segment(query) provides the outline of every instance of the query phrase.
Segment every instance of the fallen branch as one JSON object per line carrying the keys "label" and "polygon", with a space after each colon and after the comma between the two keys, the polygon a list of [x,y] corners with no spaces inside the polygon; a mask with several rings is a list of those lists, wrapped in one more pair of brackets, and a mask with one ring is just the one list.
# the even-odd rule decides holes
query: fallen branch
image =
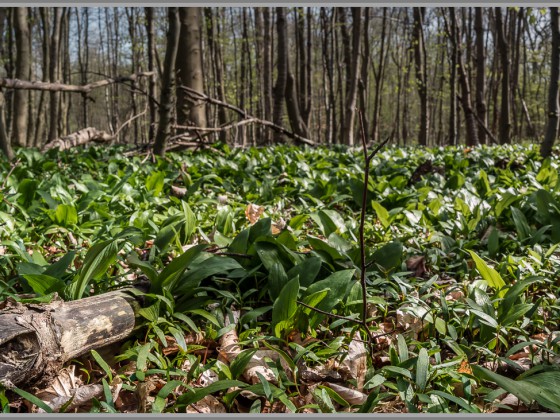
{"label": "fallen branch", "polygon": [[92,127],[88,127],[71,134],[56,139],[46,144],[42,149],[43,152],[47,151],[53,148],[57,148],[61,151],[74,147],[87,144],[91,142],[100,143],[104,143],[112,140],[116,137],[104,131],[98,130]]}
{"label": "fallen branch", "polygon": [[184,86],[179,86],[183,90],[195,100],[204,101],[214,105],[222,106],[235,112],[243,117],[244,119],[237,123],[232,123],[224,127],[214,128],[210,130],[199,127],[181,126],[176,126],[176,128],[200,131],[223,131],[243,125],[253,123],[262,125],[282,134],[283,134],[299,143],[313,146],[317,144],[309,139],[303,137],[269,121],[260,119],[250,115],[244,110],[228,103],[215,99],[188,87]]}
{"label": "fallen branch", "polygon": [[116,83],[134,82],[140,78],[152,76],[156,73],[152,71],[150,72],[143,72],[126,76],[122,76],[101,80],[84,85],[74,85],[51,82],[33,81],[25,81],[17,79],[0,78],[0,87],[19,90],[31,90],[63,92],[72,92],[85,94],[89,93],[94,89]]}
{"label": "fallen branch", "polygon": [[6,305],[0,312],[0,383],[7,387],[20,384],[40,388],[54,379],[65,362],[94,349],[122,340],[131,333],[135,325],[135,300],[122,291],[108,293],[66,303],[57,297],[50,304],[23,304],[8,298]]}

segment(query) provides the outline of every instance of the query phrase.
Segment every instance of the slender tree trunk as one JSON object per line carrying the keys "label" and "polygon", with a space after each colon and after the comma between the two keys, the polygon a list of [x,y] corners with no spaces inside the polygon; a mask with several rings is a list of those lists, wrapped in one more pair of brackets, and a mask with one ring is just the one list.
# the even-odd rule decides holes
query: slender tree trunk
{"label": "slender tree trunk", "polygon": [[[28,18],[28,11],[27,7],[17,7],[15,10],[15,17],[14,21],[15,27],[15,35],[17,51],[16,58],[16,78],[23,80],[29,80],[30,76],[31,66],[30,32]],[[24,90],[17,90],[14,95],[14,102],[13,137],[16,144],[21,147],[27,147],[28,143],[27,137],[29,92]]]}
{"label": "slender tree trunk", "polygon": [[168,14],[169,26],[167,34],[167,43],[162,78],[162,85],[160,98],[159,117],[159,122],[154,144],[154,154],[164,156],[171,129],[172,112],[174,108],[175,88],[175,72],[177,53],[181,28],[181,23],[178,8],[174,7],[168,7]]}
{"label": "slender tree trunk", "polygon": [[[207,7],[204,9],[206,18],[208,46],[212,59],[215,91],[216,91],[216,98],[222,102],[226,102],[224,87],[223,72],[223,62],[221,48],[219,40],[220,38],[220,26],[218,21],[220,18],[218,14],[217,18],[213,12],[214,8]],[[218,123],[221,127],[227,123],[227,115],[225,107],[218,107]],[[228,140],[228,136],[226,131],[221,131],[219,136],[220,141],[226,143]]]}
{"label": "slender tree trunk", "polygon": [[347,87],[345,107],[345,118],[342,132],[343,136],[342,143],[353,146],[355,141],[355,137],[354,133],[357,97],[358,84],[360,68],[361,29],[362,8],[354,7],[352,10],[352,42],[351,65],[347,70]]}
{"label": "slender tree trunk", "polygon": [[178,51],[176,59],[177,79],[177,121],[178,125],[192,125],[203,128],[207,126],[206,111],[206,107],[204,102],[192,103],[187,97],[185,93],[179,86],[184,85],[204,94],[204,82],[201,43],[201,7],[180,7],[179,12],[181,22],[181,26]]}
{"label": "slender tree trunk", "polygon": [[550,83],[548,95],[548,120],[546,132],[544,139],[541,145],[540,153],[543,158],[550,157],[554,143],[558,135],[559,117],[559,106],[558,102],[560,70],[560,30],[559,7],[550,7],[551,21],[552,40],[551,63],[551,68]]}
{"label": "slender tree trunk", "polygon": [[510,112],[510,75],[509,52],[509,46],[506,39],[505,32],[505,24],[502,18],[502,11],[500,7],[495,8],[497,39],[497,46],[500,56],[502,80],[500,117],[499,132],[499,140],[501,144],[506,144],[510,142],[511,131]]}
{"label": "slender tree trunk", "polygon": [[414,19],[412,39],[414,54],[416,77],[416,81],[418,93],[420,100],[420,130],[418,136],[418,141],[420,145],[424,146],[428,145],[429,120],[428,109],[427,74],[426,51],[423,30],[423,24],[425,13],[425,8],[413,7],[413,19]]}
{"label": "slender tree trunk", "polygon": [[[475,7],[475,22],[476,44],[476,110],[478,118],[486,127],[487,125],[487,109],[485,99],[485,77],[486,65],[485,58],[484,37],[483,14],[483,8],[479,7]],[[481,144],[487,144],[487,134],[483,127],[479,127],[478,134],[478,139]]]}
{"label": "slender tree trunk", "polygon": [[[272,30],[271,16],[271,9],[267,7],[263,9],[263,24],[264,28],[263,45],[263,85],[264,107],[264,116],[265,120],[269,121],[273,120],[273,97],[274,99],[272,84],[272,53],[273,47],[271,34]],[[271,133],[268,129],[265,133],[265,144],[270,144],[272,141]]]}
{"label": "slender tree trunk", "polygon": [[[362,32],[363,39],[362,42],[363,46],[362,50],[360,76],[358,83],[359,108],[360,110],[363,127],[366,139],[370,132],[368,112],[369,85],[368,80],[369,71],[370,53],[371,48],[370,41],[369,28],[371,8],[364,8],[364,26]],[[384,41],[384,37],[382,34],[382,44]],[[384,57],[381,52],[381,57]]]}
{"label": "slender tree trunk", "polygon": [[477,131],[477,123],[473,114],[472,103],[470,88],[470,82],[468,74],[463,61],[463,57],[461,39],[461,35],[459,31],[454,7],[449,8],[451,23],[451,30],[449,34],[453,46],[454,54],[458,59],[457,63],[459,72],[459,79],[461,87],[461,103],[465,117],[467,136],[467,145],[473,146],[478,144]]}
{"label": "slender tree trunk", "polygon": [[[148,57],[148,65],[149,71],[155,71],[156,69],[155,31],[154,26],[154,7],[145,7],[144,12],[145,10]],[[157,107],[156,109],[156,75],[150,77],[148,87],[148,92],[149,122],[148,139],[151,143],[155,138],[156,116]]]}
{"label": "slender tree trunk", "polygon": [[[14,157],[14,153],[11,146],[11,143],[7,134],[5,116],[5,105],[4,94],[0,90],[0,149],[9,160],[12,160]],[[4,56],[4,32],[7,15],[7,8],[3,7],[0,7],[0,56]]]}
{"label": "slender tree trunk", "polygon": [[[379,123],[380,117],[381,95],[383,83],[386,55],[385,47],[387,34],[387,14],[388,8],[383,6],[383,15],[381,25],[380,45],[378,66],[377,71],[372,63],[375,85],[372,125],[372,138],[375,143],[379,140]],[[369,65],[369,59],[362,64],[362,65],[365,70]]]}
{"label": "slender tree trunk", "polygon": [[[54,11],[54,20],[52,29],[51,42],[49,48],[50,52],[49,67],[49,78],[51,82],[60,82],[60,45],[61,25],[63,12],[63,8],[56,7]],[[60,92],[52,91],[54,92],[50,92],[50,104],[49,131],[48,140],[50,141],[59,137],[59,123],[58,123],[60,116]]]}
{"label": "slender tree trunk", "polygon": [[[281,7],[276,7],[276,22],[278,39],[277,44],[277,77],[274,89],[273,123],[279,126],[282,126],[283,109],[284,105],[286,88],[288,76],[288,65],[287,34],[285,8]],[[282,141],[282,134],[278,133],[275,133],[274,138],[275,143],[278,143]]]}

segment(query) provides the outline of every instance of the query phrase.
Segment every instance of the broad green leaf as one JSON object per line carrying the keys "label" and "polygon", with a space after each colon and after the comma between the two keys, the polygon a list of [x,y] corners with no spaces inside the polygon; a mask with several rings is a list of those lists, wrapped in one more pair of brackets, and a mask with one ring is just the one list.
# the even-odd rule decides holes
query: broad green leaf
{"label": "broad green leaf", "polygon": [[281,293],[274,303],[272,311],[272,326],[274,329],[274,326],[282,321],[289,321],[297,311],[297,301],[299,290],[299,278],[297,277],[288,282],[281,291]]}
{"label": "broad green leaf", "polygon": [[12,391],[24,398],[33,404],[34,404],[42,409],[47,413],[53,413],[53,411],[51,407],[40,399],[34,395],[28,392],[23,390],[16,387],[14,387],[10,389]]}
{"label": "broad green leaf", "polygon": [[518,208],[512,206],[511,211],[514,223],[515,224],[518,236],[521,241],[530,237],[531,235],[531,229],[525,216]]}
{"label": "broad green leaf", "polygon": [[376,201],[372,201],[372,206],[376,214],[379,221],[385,229],[389,227],[391,223],[391,221],[389,213],[380,203]]}
{"label": "broad green leaf", "polygon": [[111,368],[99,354],[96,350],[91,350],[91,353],[93,357],[97,363],[103,370],[107,375],[109,379],[110,383],[113,380]]}
{"label": "broad green leaf", "polygon": [[61,204],[57,206],[57,207],[54,213],[54,221],[59,225],[67,227],[71,226],[76,225],[78,221],[78,217],[76,209],[74,206],[66,204]]}
{"label": "broad green leaf", "polygon": [[257,348],[252,348],[241,351],[230,364],[229,368],[233,379],[237,379],[241,377],[248,363],[250,362],[254,355],[258,350]]}
{"label": "broad green leaf", "polygon": [[321,258],[317,257],[308,257],[302,262],[298,264],[289,270],[287,274],[289,279],[299,276],[301,286],[306,287],[310,286],[315,280],[321,269],[322,262]]}
{"label": "broad green leaf", "polygon": [[151,293],[160,293],[163,287],[172,285],[175,280],[177,280],[178,276],[187,269],[190,264],[207,246],[206,244],[199,244],[190,248],[178,257],[171,261],[159,275],[151,285]]}
{"label": "broad green leaf", "polygon": [[29,274],[23,276],[27,281],[29,285],[37,295],[46,295],[50,293],[55,292],[62,294],[66,285],[63,281],[53,277],[44,274],[40,274],[36,275]]}
{"label": "broad green leaf", "polygon": [[427,382],[428,377],[429,359],[428,353],[425,348],[421,348],[419,352],[416,367],[416,379],[415,377],[417,387],[420,392],[424,392]]}
{"label": "broad green leaf", "polygon": [[[489,286],[499,291],[505,286],[505,282],[500,275],[496,270],[489,266],[473,251],[469,250],[469,254],[470,253],[475,263],[477,269],[481,275],[484,280],[489,284]],[[500,292],[499,295],[503,295],[504,292]]]}
{"label": "broad green leaf", "polygon": [[83,265],[80,270],[78,275],[66,289],[65,295],[72,300],[76,300],[82,298],[90,282],[106,273],[109,266],[116,262],[117,254],[120,248],[117,240],[110,240],[97,243],[90,248],[85,257]]}
{"label": "broad green leaf", "polygon": [[400,266],[402,260],[403,250],[403,245],[399,242],[392,242],[383,246],[374,252],[374,253],[371,257],[371,261],[380,266],[387,271],[394,269]]}
{"label": "broad green leaf", "polygon": [[288,282],[288,277],[283,267],[279,262],[275,262],[272,266],[268,278],[268,287],[269,295],[272,301],[276,300],[285,284]]}
{"label": "broad green leaf", "polygon": [[316,282],[309,286],[305,292],[304,296],[310,296],[315,293],[327,289],[331,290],[322,301],[317,304],[317,308],[327,312],[329,312],[343,299],[344,299],[352,286],[355,270],[351,269],[352,270],[342,270],[334,273],[322,280]]}
{"label": "broad green leaf", "polygon": [[146,179],[146,187],[148,191],[152,192],[154,196],[158,196],[163,189],[165,176],[165,173],[161,171],[153,171]]}
{"label": "broad green leaf", "polygon": [[232,388],[236,387],[243,388],[247,387],[246,383],[236,380],[221,380],[203,388],[195,388],[194,390],[190,390],[190,389],[177,398],[177,402],[176,406],[182,407],[183,406],[188,406],[195,403],[199,401],[206,396],[211,394]]}

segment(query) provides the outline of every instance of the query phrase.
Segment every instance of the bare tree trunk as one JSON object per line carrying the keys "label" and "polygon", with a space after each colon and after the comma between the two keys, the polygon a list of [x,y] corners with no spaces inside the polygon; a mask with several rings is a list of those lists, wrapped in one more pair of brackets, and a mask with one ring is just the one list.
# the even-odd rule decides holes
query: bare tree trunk
{"label": "bare tree trunk", "polygon": [[[155,36],[154,21],[154,8],[150,7],[145,7],[147,41],[148,65],[149,71],[155,71],[156,65]],[[149,122],[148,139],[151,143],[155,138],[156,116],[156,84],[155,75],[150,78],[148,86],[148,92],[149,96],[148,100],[149,114]]]}
{"label": "bare tree trunk", "polygon": [[[277,44],[277,77],[274,89],[273,123],[278,126],[282,126],[283,109],[284,105],[286,88],[288,76],[288,58],[287,43],[286,12],[284,7],[276,7],[276,22],[278,39]],[[275,133],[273,142],[278,143],[282,141],[282,135],[279,133]]]}
{"label": "bare tree trunk", "polygon": [[[388,8],[383,6],[383,14],[381,26],[380,45],[378,66],[376,71],[374,64],[372,64],[375,81],[375,86],[373,110],[372,129],[372,138],[375,143],[379,140],[379,125],[380,117],[381,95],[383,83],[386,58],[387,57],[385,45],[387,36],[387,14]],[[369,65],[369,59],[362,64],[363,68],[367,68]]]}
{"label": "bare tree trunk", "polygon": [[[263,85],[264,107],[264,118],[269,121],[273,119],[273,102],[272,73],[273,75],[272,66],[272,52],[273,48],[271,34],[272,30],[271,17],[270,15],[271,9],[266,6],[263,10],[263,24],[264,28],[263,45]],[[272,140],[271,133],[267,130],[264,134],[264,144],[270,144]]]}
{"label": "bare tree trunk", "polygon": [[[225,101],[225,96],[223,74],[223,62],[220,42],[216,42],[220,37],[220,24],[216,20],[213,7],[205,7],[204,10],[207,29],[207,40],[212,64],[215,94],[219,101]],[[218,107],[218,123],[221,127],[227,123],[227,118],[226,109],[223,107]],[[228,139],[228,135],[227,131],[220,131],[219,138],[221,142],[226,143]]]}
{"label": "bare tree trunk", "polygon": [[413,17],[414,19],[412,39],[414,54],[417,88],[420,101],[420,130],[418,136],[418,140],[419,144],[425,146],[428,142],[429,123],[428,106],[427,75],[426,51],[423,30],[423,24],[425,12],[425,8],[413,7]]}
{"label": "bare tree trunk", "polygon": [[205,103],[190,103],[183,92],[179,87],[183,85],[202,93],[204,92],[204,82],[201,43],[201,7],[180,7],[179,11],[181,26],[178,50],[176,59],[177,81],[177,121],[178,125],[192,125],[200,127],[207,127],[206,108]]}
{"label": "bare tree trunk", "polygon": [[[484,44],[483,8],[479,7],[475,7],[475,22],[476,44],[476,112],[479,120],[486,126],[487,124],[487,109],[485,99],[485,74],[486,68]],[[487,137],[486,132],[483,127],[479,127],[478,134],[479,141],[482,145],[487,143]]]}
{"label": "bare tree trunk", "polygon": [[360,68],[361,29],[362,8],[354,7],[352,10],[352,55],[351,67],[347,69],[347,82],[348,90],[346,94],[345,112],[345,116],[342,134],[343,134],[343,143],[352,146],[354,145],[355,139],[354,131],[358,84]]}
{"label": "bare tree trunk", "polygon": [[497,39],[497,46],[500,56],[502,80],[501,101],[499,133],[499,140],[501,144],[506,144],[510,142],[511,131],[510,112],[510,76],[509,53],[509,46],[506,39],[505,32],[505,25],[502,18],[502,11],[500,7],[495,7]]}
{"label": "bare tree trunk", "polygon": [[336,124],[334,116],[335,108],[333,63],[332,54],[332,45],[333,27],[330,23],[332,22],[332,15],[330,18],[327,14],[327,8],[321,7],[320,11],[322,42],[322,59],[323,71],[326,80],[325,87],[325,99],[324,97],[326,112],[326,144],[333,144],[333,138],[336,128]]}
{"label": "bare tree trunk", "polygon": [[473,146],[478,144],[477,131],[477,124],[473,113],[470,86],[470,81],[463,60],[463,56],[461,44],[461,35],[458,28],[454,7],[449,8],[451,21],[451,30],[449,36],[452,41],[454,54],[458,59],[459,78],[461,86],[461,103],[465,117],[467,136],[467,145]]}
{"label": "bare tree trunk", "polygon": [[[58,83],[60,82],[60,45],[61,25],[63,10],[63,8],[55,7],[54,20],[52,30],[50,47],[49,72],[49,78],[51,82]],[[58,121],[60,117],[60,92],[52,91],[50,94],[50,105],[49,128],[48,141],[53,140],[59,137],[59,126]]]}
{"label": "bare tree trunk", "polygon": [[[11,146],[11,143],[7,134],[5,116],[5,101],[3,92],[0,91],[0,149],[9,160],[12,160],[14,157],[14,153]],[[3,7],[0,7],[0,56],[4,56],[4,34],[5,24],[7,16],[7,8]]]}
{"label": "bare tree trunk", "polygon": [[[15,27],[15,35],[17,51],[16,60],[16,78],[23,80],[29,80],[30,76],[31,66],[30,32],[28,18],[28,11],[27,7],[17,7],[15,10],[15,17],[14,21]],[[15,144],[21,147],[27,147],[28,143],[28,134],[27,130],[28,124],[28,112],[29,92],[23,91],[16,91],[14,95],[14,103],[13,136]]]}
{"label": "bare tree trunk", "polygon": [[[450,86],[449,91],[449,112],[448,145],[457,145],[457,73],[458,55],[459,53],[454,41],[454,35],[456,31],[456,20],[451,20],[451,28],[448,32],[448,37],[451,43],[450,77],[449,82]],[[454,8],[450,8],[450,13],[454,14]],[[445,20],[445,11],[443,16]]]}
{"label": "bare tree trunk", "polygon": [[558,7],[550,7],[551,20],[552,42],[550,83],[548,95],[548,121],[546,133],[543,141],[541,145],[540,153],[543,158],[548,158],[551,154],[553,145],[558,135],[559,117],[559,106],[558,102],[560,70],[560,21],[559,16],[560,12]]}
{"label": "bare tree trunk", "polygon": [[181,25],[178,8],[174,7],[168,7],[168,13],[169,27],[167,35],[167,42],[162,79],[162,86],[160,98],[159,117],[159,122],[154,144],[154,154],[164,156],[167,145],[167,142],[170,136],[172,113],[175,103],[175,72],[177,53],[179,42],[179,37],[181,29]]}

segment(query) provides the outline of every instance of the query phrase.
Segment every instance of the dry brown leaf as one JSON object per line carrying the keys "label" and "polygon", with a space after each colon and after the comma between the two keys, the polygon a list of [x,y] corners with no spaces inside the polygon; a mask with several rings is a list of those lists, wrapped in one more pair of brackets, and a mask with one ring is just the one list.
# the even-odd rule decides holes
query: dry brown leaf
{"label": "dry brown leaf", "polygon": [[264,212],[264,207],[254,204],[250,203],[246,208],[245,213],[247,219],[250,223],[252,225],[256,223]]}
{"label": "dry brown leaf", "polygon": [[364,403],[367,399],[367,395],[357,390],[354,390],[334,383],[327,382],[323,383],[330,388],[342,397],[347,402],[352,405],[360,405]]}
{"label": "dry brown leaf", "polygon": [[348,374],[349,374],[352,379],[356,380],[358,390],[363,390],[364,381],[367,368],[367,351],[364,343],[361,338],[360,332],[356,331],[355,335],[348,346],[348,352],[341,364],[341,369]]}
{"label": "dry brown leaf", "polygon": [[[276,362],[279,358],[279,354],[273,350],[257,350],[251,359],[247,364],[243,374],[246,380],[253,384],[261,382],[257,374],[258,372],[267,380],[273,383],[277,384],[277,378],[273,371],[269,368],[266,360],[270,359]],[[239,339],[235,328],[234,328],[222,335],[220,339],[220,352],[221,360],[227,363],[231,363],[241,353],[241,349],[238,343]],[[233,321],[226,317],[225,322],[226,326],[232,323],[237,324],[239,317],[239,311],[232,311],[233,317]],[[280,363],[288,375],[292,374],[291,370],[284,360],[280,358]]]}
{"label": "dry brown leaf", "polygon": [[415,277],[422,277],[425,272],[426,274],[427,270],[425,263],[425,257],[423,256],[411,256],[406,262],[407,270],[409,271],[413,271]]}
{"label": "dry brown leaf", "polygon": [[171,194],[176,197],[181,198],[185,196],[187,192],[187,189],[183,187],[180,187],[173,185],[171,187]]}
{"label": "dry brown leaf", "polygon": [[225,406],[215,397],[211,395],[208,395],[203,398],[197,402],[187,407],[187,413],[202,413],[206,414],[213,413],[218,413],[222,414],[227,412]]}

